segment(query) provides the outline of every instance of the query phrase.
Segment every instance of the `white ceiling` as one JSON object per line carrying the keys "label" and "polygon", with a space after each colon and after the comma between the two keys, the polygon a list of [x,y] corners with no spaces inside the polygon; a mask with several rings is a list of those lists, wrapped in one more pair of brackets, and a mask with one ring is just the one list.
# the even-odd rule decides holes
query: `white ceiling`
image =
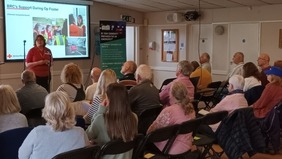
{"label": "white ceiling", "polygon": [[190,10],[194,10],[199,9],[199,1],[200,3],[200,8],[203,9],[214,9],[225,8],[244,7],[248,7],[265,5],[269,5],[282,4],[282,0],[93,0],[91,1],[104,3],[116,6],[123,8],[126,8],[143,12],[149,12],[170,11],[185,10],[189,9]]}

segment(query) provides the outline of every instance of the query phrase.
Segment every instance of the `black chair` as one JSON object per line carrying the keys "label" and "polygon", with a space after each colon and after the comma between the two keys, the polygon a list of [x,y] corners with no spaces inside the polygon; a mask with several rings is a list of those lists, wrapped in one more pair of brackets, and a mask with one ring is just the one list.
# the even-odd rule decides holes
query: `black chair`
{"label": "black chair", "polygon": [[169,83],[176,79],[177,78],[171,78],[164,80],[159,90],[159,92],[161,92],[164,86],[168,85]]}
{"label": "black chair", "polygon": [[199,99],[197,100],[202,101],[204,102],[206,107],[204,108],[207,110],[211,109],[214,105],[215,104],[210,105],[213,101],[215,99],[215,95],[216,95],[218,90],[220,87],[222,82],[221,81],[217,81],[210,83],[207,87],[207,89],[204,89],[196,92],[199,93]]}
{"label": "black chair", "polygon": [[143,135],[142,134],[138,134],[134,139],[134,140],[127,142],[125,142],[121,139],[111,141],[105,144],[101,147],[100,152],[96,155],[96,159],[99,159],[106,155],[116,155],[124,153],[132,150],[132,156],[133,154],[133,150],[136,149],[139,143],[143,137]]}
{"label": "black chair", "polygon": [[76,122],[76,126],[78,126],[84,129],[86,129],[86,126],[85,121],[82,115],[76,115],[75,118]]}
{"label": "black chair", "polygon": [[35,127],[39,125],[45,125],[46,123],[45,119],[42,116],[42,109],[44,108],[35,108],[30,110],[25,114],[25,115],[27,119],[29,127]]}
{"label": "black chair", "polygon": [[99,152],[100,148],[101,147],[97,145],[95,145],[85,147],[77,149],[76,149],[69,151],[61,153],[53,157],[52,159],[95,159],[95,157]]}
{"label": "black chair", "polygon": [[249,106],[256,102],[260,97],[265,87],[261,85],[253,87],[245,92],[244,91],[244,95],[247,101]]}
{"label": "black chair", "polygon": [[[203,147],[204,149],[202,153],[202,157],[200,158],[210,158],[208,157],[220,158],[223,152],[216,152],[212,147],[213,144],[216,143],[216,137],[208,136],[204,134],[196,133],[196,137],[200,137],[198,138],[200,139],[194,140],[194,144],[198,147]],[[221,111],[219,112],[209,113],[206,115],[202,117],[202,121],[201,124],[204,125],[208,126],[209,125],[215,124],[223,120],[228,114],[228,112],[226,111]],[[212,153],[210,151],[211,149]],[[209,156],[206,155],[208,154]]]}
{"label": "black chair", "polygon": [[199,76],[197,77],[191,77],[190,80],[195,88],[195,92],[197,89],[198,82],[200,77]]}
{"label": "black chair", "polygon": [[[178,128],[178,130],[175,136],[174,135],[174,140],[171,140],[171,142],[169,142],[167,148],[164,152],[166,154],[170,153],[169,152],[169,150],[172,146],[174,141],[178,135],[189,134],[187,133],[192,133],[196,132],[197,128],[198,128],[202,121],[202,118],[198,118],[190,120],[189,120],[180,124]],[[201,156],[201,152],[199,151],[193,151],[193,152],[190,150],[181,154],[173,155],[169,156],[172,158],[176,158],[178,159],[182,158],[185,159],[187,158],[192,159],[196,159],[200,157]]]}
{"label": "black chair", "polygon": [[[173,126],[164,127],[156,130],[147,134],[144,138],[140,143],[134,154],[133,158],[136,159],[140,157],[142,158],[145,152],[150,152],[160,157],[166,157],[170,156],[166,153],[169,152],[170,147],[168,146],[171,146],[171,142],[173,142],[175,138],[176,134],[178,130],[179,125],[171,125]],[[148,145],[152,145],[154,146],[153,143],[158,142],[164,141],[168,140],[167,143],[162,151],[154,150],[157,149],[158,148],[154,147],[155,149],[151,149]]]}
{"label": "black chair", "polygon": [[138,133],[144,134],[145,135],[149,127],[157,117],[160,113],[161,112],[163,107],[161,106],[163,105],[154,105],[156,106],[152,106],[152,108],[144,110],[143,113],[142,111],[138,117]]}
{"label": "black chair", "polygon": [[219,87],[215,93],[212,100],[212,107],[213,107],[221,101],[223,97],[227,95],[228,93],[227,87],[229,82],[227,81],[229,80],[224,80],[226,81],[222,81]]}
{"label": "black chair", "polygon": [[10,130],[0,133],[0,149],[1,159],[18,159],[18,150],[19,148],[22,144],[26,137],[30,132],[33,129],[29,127],[24,127],[22,128],[18,128]]}

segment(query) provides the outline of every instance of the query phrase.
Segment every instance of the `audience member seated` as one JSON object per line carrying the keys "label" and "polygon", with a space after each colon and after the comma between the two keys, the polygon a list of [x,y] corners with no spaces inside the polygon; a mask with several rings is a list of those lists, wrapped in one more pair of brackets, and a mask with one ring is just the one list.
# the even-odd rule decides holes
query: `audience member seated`
{"label": "audience member seated", "polygon": [[213,82],[212,81],[212,77],[209,71],[206,69],[199,66],[199,67],[195,68],[198,65],[196,64],[195,63],[197,63],[196,61],[192,61],[191,64],[193,64],[193,63],[196,65],[194,66],[193,67],[196,69],[191,73],[190,78],[197,77],[199,77],[198,86],[197,84],[197,89],[202,89],[207,87],[209,83]]}
{"label": "audience member seated", "polygon": [[119,81],[126,80],[132,80],[136,81],[135,76],[135,74],[137,67],[136,63],[133,61],[126,61],[125,64],[124,62],[120,72],[123,74],[123,77],[119,79]]}
{"label": "audience member seated", "polygon": [[264,53],[261,53],[258,58],[257,61],[258,65],[260,69],[260,75],[261,81],[263,86],[267,86],[265,85],[269,83],[269,81],[267,79],[266,74],[263,72],[265,71],[269,69],[270,69],[271,65],[270,67],[269,61],[270,63],[270,58],[268,54]]}
{"label": "audience member seated", "polygon": [[[132,141],[137,134],[137,116],[132,112],[130,107],[127,89],[124,85],[116,83],[111,83],[107,88],[106,93],[106,97],[101,104],[98,112],[94,115],[90,125],[86,131],[87,134],[90,140],[94,142],[94,144],[102,145],[112,140],[121,139],[125,142]],[[127,159],[132,158],[132,150],[125,153],[112,156],[113,155],[105,156],[104,159],[114,158]]]}
{"label": "audience member seated", "polygon": [[266,117],[266,116],[275,105],[276,104],[282,100],[282,68],[276,66],[272,66],[270,69],[265,71],[266,76],[267,74],[267,79],[268,79],[270,83],[266,85],[266,86],[259,99],[253,104],[254,114],[256,118],[262,119]]}
{"label": "audience member seated", "polygon": [[[248,107],[248,104],[246,99],[245,99],[243,90],[244,84],[244,78],[240,75],[234,75],[229,78],[229,83],[228,88],[229,94],[224,98],[213,108],[208,112],[211,112],[228,111],[228,114],[232,113],[234,110],[245,107]],[[210,136],[214,136],[214,133],[217,129],[220,124],[220,121],[219,123],[212,125],[206,127],[205,125],[201,125],[199,129],[199,133],[205,134]]]}
{"label": "audience member seated", "polygon": [[244,54],[241,52],[236,52],[233,56],[232,60],[235,65],[235,66],[228,75],[227,78],[229,78],[234,75],[242,75],[243,77],[243,72],[244,58]]}
{"label": "audience member seated", "polygon": [[75,114],[70,102],[68,95],[64,92],[60,91],[56,91],[51,93],[47,95],[45,102],[45,106],[42,113],[43,118],[47,121],[47,124],[45,125],[35,127],[29,134],[24,141],[19,150],[19,159],[28,159],[32,158],[43,159],[50,159],[54,156],[60,153],[71,150],[84,147],[89,145],[89,141],[85,132],[84,129],[75,126]]}
{"label": "audience member seated", "polygon": [[[133,61],[126,61],[123,65],[120,72],[121,72],[122,75],[123,73],[123,77],[119,78],[119,82],[123,84],[127,87],[128,90],[133,86],[137,84],[136,81],[135,74],[137,67],[136,63]],[[123,81],[125,82],[122,82]]]}
{"label": "audience member seated", "polygon": [[44,100],[48,93],[46,89],[36,83],[36,77],[33,71],[29,70],[26,70],[22,72],[21,77],[22,82],[24,85],[24,86],[16,91],[16,94],[18,98],[21,108],[21,113],[25,114],[31,110],[37,108],[43,108],[44,106]]}
{"label": "audience member seated", "polygon": [[91,71],[90,76],[92,81],[92,85],[91,85],[87,87],[85,92],[86,96],[86,100],[90,102],[90,104],[93,100],[93,97],[97,87],[97,83],[101,73],[101,69],[97,67],[94,67]]}
{"label": "audience member seated", "polygon": [[27,119],[26,118],[23,114],[19,113],[21,109],[16,94],[11,86],[7,85],[0,85],[0,133],[5,131],[17,128],[24,127],[28,127]]}
{"label": "audience member seated", "polygon": [[88,124],[90,123],[93,116],[98,110],[100,104],[106,97],[106,90],[109,84],[114,83],[116,83],[117,79],[116,73],[111,69],[107,69],[103,71],[102,72],[99,79],[97,84],[97,88],[93,98],[93,101],[90,108],[89,109],[87,113],[84,117],[86,123]]}
{"label": "audience member seated", "polygon": [[203,52],[199,59],[200,65],[201,63],[201,68],[208,70],[209,73],[211,73],[211,68],[210,59],[210,55],[209,54],[205,52],[204,54]]}
{"label": "audience member seated", "polygon": [[250,89],[256,86],[262,85],[261,84],[261,80],[259,71],[257,67],[254,63],[250,62],[243,64],[243,75],[245,83],[244,86],[243,91],[245,92]]}
{"label": "audience member seated", "polygon": [[68,63],[70,64],[65,65],[61,73],[61,80],[63,84],[58,87],[57,91],[62,91],[66,92],[70,99],[74,108],[76,116],[77,115],[85,115],[87,112],[89,108],[82,106],[86,104],[85,97],[85,93],[84,88],[82,82],[82,74],[81,70],[78,65],[73,63]]}
{"label": "audience member seated", "polygon": [[129,90],[129,94],[130,104],[133,112],[137,114],[139,116],[141,112],[142,112],[147,109],[149,109],[155,106],[160,106],[160,102],[159,91],[154,85],[152,82],[152,72],[150,67],[144,64],[142,64],[137,68],[136,73],[136,77],[138,85],[137,85],[133,87]]}
{"label": "audience member seated", "polygon": [[172,82],[169,83],[159,94],[160,94],[160,98],[161,102],[164,106],[172,105],[173,103],[170,101],[169,96],[170,89],[173,82],[177,82],[178,81],[182,82],[187,89],[188,89],[187,98],[190,98],[188,99],[193,100],[194,98],[194,87],[192,83],[189,78],[190,74],[192,73],[193,67],[189,61],[185,60],[178,62],[176,73],[177,78]]}
{"label": "audience member seated", "polygon": [[[185,86],[182,82],[178,81],[177,81],[172,84],[170,91],[170,97],[172,100],[172,105],[167,107],[163,109],[157,118],[148,129],[147,133],[149,133],[157,129],[177,124],[179,124],[185,121],[190,120],[195,118],[195,112],[189,98],[187,98],[188,92],[187,88]],[[190,134],[181,135],[177,136],[169,152],[169,154],[178,154],[183,153],[191,149],[192,147],[192,142],[193,140],[192,133],[188,133]],[[164,142],[155,143],[155,144],[161,152],[162,151],[167,141],[162,141]]]}

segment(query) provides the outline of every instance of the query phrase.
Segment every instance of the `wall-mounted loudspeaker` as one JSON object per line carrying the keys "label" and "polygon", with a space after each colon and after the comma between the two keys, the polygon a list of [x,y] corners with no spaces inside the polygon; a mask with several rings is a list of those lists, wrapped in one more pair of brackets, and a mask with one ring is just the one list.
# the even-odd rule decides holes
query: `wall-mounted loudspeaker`
{"label": "wall-mounted loudspeaker", "polygon": [[216,35],[220,35],[224,34],[224,27],[221,25],[217,25],[214,30]]}
{"label": "wall-mounted loudspeaker", "polygon": [[185,20],[188,21],[193,21],[197,20],[200,16],[200,14],[196,11],[189,11],[185,13],[184,16]]}

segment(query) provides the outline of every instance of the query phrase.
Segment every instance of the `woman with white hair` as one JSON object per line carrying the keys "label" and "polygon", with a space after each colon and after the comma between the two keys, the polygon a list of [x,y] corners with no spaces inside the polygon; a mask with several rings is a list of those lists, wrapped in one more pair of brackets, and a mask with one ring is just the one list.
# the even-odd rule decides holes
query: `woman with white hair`
{"label": "woman with white hair", "polygon": [[[211,112],[228,111],[228,114],[232,113],[235,110],[244,107],[248,107],[248,104],[246,99],[245,99],[243,90],[244,84],[244,80],[243,76],[239,75],[234,75],[229,78],[228,92],[229,91],[228,95],[224,98],[213,108],[209,111]],[[219,122],[218,124],[210,125],[210,126],[214,132],[215,132],[219,125]]]}
{"label": "woman with white hair", "polygon": [[31,131],[24,141],[19,150],[19,159],[28,159],[32,158],[43,159],[49,159],[58,154],[67,151],[87,146],[90,143],[84,129],[75,126],[75,114],[73,109],[70,104],[70,100],[68,96],[62,91],[51,92],[46,98],[45,101],[45,106],[42,113],[43,118],[47,121],[47,125],[42,125],[35,128]]}

